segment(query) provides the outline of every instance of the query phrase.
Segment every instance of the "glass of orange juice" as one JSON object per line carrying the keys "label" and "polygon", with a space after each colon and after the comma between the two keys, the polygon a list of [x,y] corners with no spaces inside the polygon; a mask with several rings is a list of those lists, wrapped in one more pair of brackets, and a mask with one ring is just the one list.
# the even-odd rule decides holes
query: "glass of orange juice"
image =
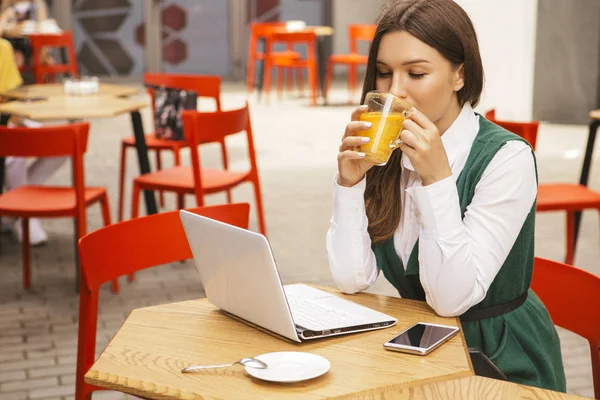
{"label": "glass of orange juice", "polygon": [[386,165],[391,155],[392,151],[399,147],[401,143],[399,136],[402,129],[402,125],[408,111],[412,106],[410,103],[390,93],[379,91],[371,91],[366,94],[365,103],[368,107],[366,111],[361,114],[360,120],[372,124],[369,129],[361,130],[357,135],[363,137],[370,137],[370,142],[360,146],[358,151],[365,153],[365,160],[379,166]]}

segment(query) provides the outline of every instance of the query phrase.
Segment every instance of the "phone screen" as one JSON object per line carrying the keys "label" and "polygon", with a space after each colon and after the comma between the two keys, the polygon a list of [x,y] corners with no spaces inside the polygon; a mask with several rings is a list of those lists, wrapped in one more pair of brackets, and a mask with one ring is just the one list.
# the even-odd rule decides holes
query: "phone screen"
{"label": "phone screen", "polygon": [[389,341],[388,343],[423,348],[428,348],[434,345],[442,339],[456,331],[456,328],[438,326],[418,323]]}

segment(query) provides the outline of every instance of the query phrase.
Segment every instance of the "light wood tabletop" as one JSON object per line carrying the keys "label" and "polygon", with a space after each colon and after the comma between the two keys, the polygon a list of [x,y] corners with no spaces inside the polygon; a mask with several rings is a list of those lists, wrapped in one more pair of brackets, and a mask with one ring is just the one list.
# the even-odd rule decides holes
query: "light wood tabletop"
{"label": "light wood tabletop", "polygon": [[327,26],[307,26],[303,29],[297,30],[290,30],[285,27],[272,28],[274,32],[281,33],[305,32],[314,32],[318,36],[332,36],[334,33],[334,28]]}
{"label": "light wood tabletop", "polygon": [[72,120],[110,117],[129,112],[137,111],[147,106],[147,102],[120,98],[108,95],[95,95],[75,96],[70,96],[52,97],[44,100],[23,102],[24,101],[13,101],[0,104],[0,113],[5,113],[38,121],[59,120],[63,119]]}
{"label": "light wood tabletop", "polygon": [[[32,99],[70,96],[71,97],[85,97],[83,96],[65,94],[63,84],[56,84],[40,84],[26,85],[4,92],[0,92],[0,97],[5,97],[11,99],[25,100]],[[135,95],[139,92],[138,88],[133,87],[102,83],[99,86],[99,91],[96,95],[110,95],[119,97]]]}
{"label": "light wood tabletop", "polygon": [[365,400],[409,400],[416,399],[439,400],[478,400],[482,399],[507,400],[568,400],[585,399],[581,397],[514,383],[476,376],[459,379],[451,380],[407,388],[377,390],[371,393],[364,393],[354,396],[346,396],[342,399]]}
{"label": "light wood tabletop", "polygon": [[[391,389],[452,379],[474,375],[462,332],[425,357],[384,350],[383,343],[418,321],[424,321],[459,326],[459,319],[438,317],[425,303],[364,293],[348,296],[333,289],[322,289],[398,318],[398,323],[390,328],[305,342],[298,344],[280,339],[251,327],[227,316],[204,299],[162,305],[134,310],[86,375],[86,383],[151,399],[220,399],[227,398],[262,399],[275,398],[279,399],[298,398],[306,399],[327,398],[368,392],[383,387]],[[312,380],[290,384],[275,384],[253,378],[240,366],[181,374],[181,369],[192,364],[219,364],[233,362],[239,359],[276,351],[299,351],[313,353],[327,358],[331,364],[329,372]]]}
{"label": "light wood tabletop", "polygon": [[11,28],[3,30],[2,36],[12,38],[23,38],[35,34],[54,35],[62,33],[55,20],[53,19],[47,19],[43,21],[34,21],[30,20],[24,21]]}
{"label": "light wood tabletop", "polygon": [[596,120],[600,120],[600,109],[598,109],[590,112],[590,119]]}

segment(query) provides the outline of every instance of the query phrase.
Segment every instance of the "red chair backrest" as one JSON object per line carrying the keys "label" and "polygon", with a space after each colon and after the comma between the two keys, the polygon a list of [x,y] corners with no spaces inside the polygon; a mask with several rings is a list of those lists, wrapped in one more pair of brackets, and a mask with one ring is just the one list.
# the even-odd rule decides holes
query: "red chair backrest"
{"label": "red chair backrest", "polygon": [[38,128],[16,127],[10,127],[0,126],[0,157],[12,156],[29,157],[47,157],[83,155],[87,151],[87,146],[89,130],[89,123],[79,123],[75,124],[52,126],[46,126]]}
{"label": "red chair backrest", "polygon": [[315,33],[311,31],[291,32],[278,30],[274,30],[266,37],[266,46],[269,52],[273,55],[275,43],[287,43],[287,49],[290,50],[294,49],[295,44],[307,45],[306,60],[310,63],[316,62],[316,39],[317,37]]}
{"label": "red chair backrest", "polygon": [[[205,97],[214,99],[216,103],[216,109],[221,111],[221,77],[213,75],[174,74],[158,73],[144,73],[144,83],[148,85],[161,86],[186,90],[195,91],[198,97]],[[150,87],[148,91],[152,98],[152,105],[154,105],[154,91]]]}
{"label": "red chair backrest", "polygon": [[253,22],[250,26],[251,40],[256,40],[257,39],[266,37],[274,28],[282,28],[286,26],[286,22],[282,21],[278,21],[274,22]]}
{"label": "red chair backrest", "polygon": [[246,132],[248,149],[251,168],[249,174],[258,174],[258,172],[248,105],[247,103],[243,108],[231,110],[208,113],[189,110],[182,111],[182,117],[185,137],[190,146],[190,153],[192,162],[191,166],[193,171],[197,204],[202,204],[203,192],[200,156],[199,157],[198,145],[214,142],[223,142],[227,136],[237,134],[244,131]]}
{"label": "red chair backrest", "polygon": [[[47,34],[31,35],[28,37],[32,47],[33,53],[33,66],[35,73],[37,83],[44,83],[44,79],[47,75],[53,78],[56,74],[68,72],[71,76],[75,77],[79,75],[77,62],[72,35],[71,31],[65,31],[59,34]],[[64,64],[56,64],[50,65],[42,63],[42,50],[47,47],[56,48],[65,48],[67,53],[68,61]]]}
{"label": "red chair backrest", "polygon": [[78,232],[83,235],[86,231],[85,192],[85,177],[83,156],[87,149],[89,130],[89,123],[68,124],[70,125],[48,126],[38,128],[16,127],[6,127],[0,126],[0,157],[12,156],[25,157],[46,157],[69,156],[72,161],[72,180],[76,198],[76,208]]}
{"label": "red chair backrest", "polygon": [[525,122],[517,122],[498,120],[495,117],[495,110],[493,109],[485,113],[485,118],[511,132],[516,134],[529,142],[529,143],[534,150],[536,149],[537,140],[537,136],[539,128],[539,121]]}
{"label": "red chair backrest", "polygon": [[600,277],[572,266],[549,260],[535,257],[535,261],[531,287],[547,308],[554,323],[587,339],[590,345],[595,397],[600,400]]}
{"label": "red chair backrest", "polygon": [[[81,262],[81,271],[78,346],[76,381],[76,400],[82,400],[92,391],[101,389],[84,383],[84,376],[94,362],[95,356],[99,287],[103,284],[124,275],[159,265],[193,258],[179,216],[179,211],[152,215],[122,222],[99,229],[79,239],[79,254]],[[249,221],[249,203],[239,203],[195,208],[188,211],[246,229]]]}
{"label": "red chair backrest", "polygon": [[295,43],[302,43],[311,44],[316,42],[316,35],[313,31],[290,32],[285,32],[277,30],[270,33],[269,38],[272,43],[276,42]]}
{"label": "red chair backrest", "polygon": [[348,31],[350,43],[350,53],[358,53],[358,41],[366,41],[370,42],[374,37],[377,25],[373,24],[350,24],[348,27]]}

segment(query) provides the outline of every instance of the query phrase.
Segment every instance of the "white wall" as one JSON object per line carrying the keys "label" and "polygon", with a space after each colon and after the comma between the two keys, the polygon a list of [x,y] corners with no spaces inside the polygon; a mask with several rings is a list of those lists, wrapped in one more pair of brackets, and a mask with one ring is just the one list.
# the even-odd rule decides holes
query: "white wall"
{"label": "white wall", "polygon": [[498,118],[516,120],[532,120],[534,76],[535,44],[538,0],[454,0],[465,9],[471,18],[477,31],[484,69],[486,77],[484,95],[478,110],[484,111],[492,107],[496,107]]}
{"label": "white wall", "polygon": [[[387,1],[385,0],[333,0],[333,26],[335,33],[333,40],[333,53],[345,53],[349,52],[348,27],[349,24],[370,24],[375,23],[381,6]],[[359,52],[366,55],[368,51],[368,44],[359,44]]]}

